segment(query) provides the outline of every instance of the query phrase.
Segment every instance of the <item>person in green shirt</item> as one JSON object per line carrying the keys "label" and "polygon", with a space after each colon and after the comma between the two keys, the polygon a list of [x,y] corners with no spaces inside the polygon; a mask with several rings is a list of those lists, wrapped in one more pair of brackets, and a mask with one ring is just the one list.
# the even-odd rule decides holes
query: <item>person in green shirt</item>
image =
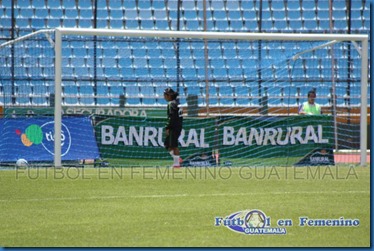
{"label": "person in green shirt", "polygon": [[300,107],[299,110],[299,114],[308,115],[318,115],[322,114],[321,108],[320,105],[315,102],[316,97],[316,93],[314,90],[310,90],[308,93],[308,101],[304,102]]}

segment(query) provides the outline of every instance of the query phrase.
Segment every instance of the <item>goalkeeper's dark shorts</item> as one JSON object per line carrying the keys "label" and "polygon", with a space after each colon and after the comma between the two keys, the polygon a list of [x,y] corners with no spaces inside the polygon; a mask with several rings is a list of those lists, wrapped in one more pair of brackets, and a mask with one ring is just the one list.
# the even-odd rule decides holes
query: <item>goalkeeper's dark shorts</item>
{"label": "goalkeeper's dark shorts", "polygon": [[169,135],[165,137],[164,145],[166,149],[173,148],[177,148],[178,146],[178,139],[181,134],[181,129],[170,129],[169,131]]}

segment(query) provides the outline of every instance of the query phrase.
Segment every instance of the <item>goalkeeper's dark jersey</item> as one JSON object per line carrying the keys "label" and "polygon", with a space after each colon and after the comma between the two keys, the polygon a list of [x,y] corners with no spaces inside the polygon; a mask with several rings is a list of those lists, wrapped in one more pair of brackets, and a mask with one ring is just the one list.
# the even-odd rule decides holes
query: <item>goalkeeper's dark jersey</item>
{"label": "goalkeeper's dark jersey", "polygon": [[167,111],[168,121],[167,119],[166,129],[174,130],[178,131],[182,129],[183,119],[182,113],[183,113],[181,108],[178,107],[179,104],[177,100],[173,100],[169,102],[168,101]]}

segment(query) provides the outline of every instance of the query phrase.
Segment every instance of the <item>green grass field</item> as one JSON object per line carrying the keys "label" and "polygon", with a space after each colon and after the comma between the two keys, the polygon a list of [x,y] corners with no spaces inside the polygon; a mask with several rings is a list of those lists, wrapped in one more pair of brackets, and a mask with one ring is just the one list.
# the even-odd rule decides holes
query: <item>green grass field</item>
{"label": "green grass field", "polygon": [[[151,247],[161,246],[180,247],[282,247],[286,246],[299,247],[368,247],[370,243],[370,167],[337,166],[335,167],[307,167],[303,168],[281,167],[253,168],[241,167],[167,169],[163,168],[75,168],[53,169],[49,168],[6,170],[0,171],[1,197],[0,223],[0,245],[7,247],[63,247]],[[276,228],[278,219],[291,219],[294,225],[286,227],[287,235],[246,235],[232,231],[223,226],[214,226],[216,216],[224,217],[236,212],[247,209],[260,209],[271,219],[271,226]],[[299,227],[299,219],[302,215],[314,219],[338,219],[342,216],[346,219],[359,219],[360,225],[356,227]]]}

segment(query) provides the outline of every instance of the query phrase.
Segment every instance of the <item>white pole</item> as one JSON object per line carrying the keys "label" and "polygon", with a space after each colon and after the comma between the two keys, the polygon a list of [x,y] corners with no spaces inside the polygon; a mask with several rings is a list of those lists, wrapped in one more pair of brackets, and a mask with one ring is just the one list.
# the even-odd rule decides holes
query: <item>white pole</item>
{"label": "white pole", "polygon": [[360,41],[367,39],[368,35],[346,34],[300,34],[292,33],[294,34],[274,33],[258,33],[236,32],[219,32],[187,31],[166,31],[156,30],[158,31],[150,30],[133,30],[111,29],[100,29],[78,28],[57,28],[63,36],[64,34],[77,35],[116,36],[141,37],[154,37],[193,38],[219,39],[223,37],[226,39],[249,40],[285,40],[302,41],[309,40],[307,41],[316,40],[327,41],[331,40],[346,41]]}
{"label": "white pole", "polygon": [[366,164],[367,146],[367,102],[368,80],[368,40],[367,38],[363,40],[362,41],[362,46],[361,61],[362,59],[361,68],[361,107],[360,130],[360,154],[361,152],[360,161],[360,165],[363,166]]}
{"label": "white pole", "polygon": [[61,136],[62,112],[61,105],[62,107],[61,91],[62,93],[61,83],[62,77],[61,79],[62,71],[61,73],[62,58],[61,60],[62,54],[61,50],[62,42],[62,35],[59,29],[56,29],[55,34],[55,100],[54,123],[54,131],[55,129],[54,138],[54,167],[61,167]]}

